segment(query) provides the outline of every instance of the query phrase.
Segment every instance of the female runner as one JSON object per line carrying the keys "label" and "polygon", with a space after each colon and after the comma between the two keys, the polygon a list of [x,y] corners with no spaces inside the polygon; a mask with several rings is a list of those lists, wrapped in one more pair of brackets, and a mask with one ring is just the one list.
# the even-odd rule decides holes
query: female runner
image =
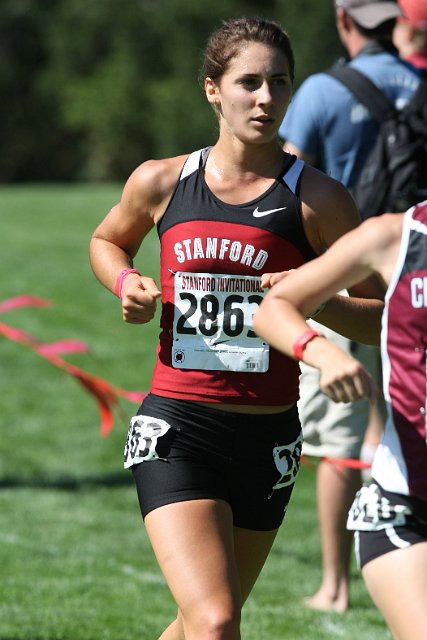
{"label": "female runner", "polygon": [[[161,640],[237,640],[240,636],[241,609],[263,567],[285,513],[299,467],[302,438],[297,409],[299,369],[297,363],[273,349],[253,332],[252,317],[270,283],[270,274],[291,270],[310,260],[359,223],[358,212],[345,187],[283,151],[277,133],[292,95],[294,60],[288,36],[275,22],[243,18],[225,22],[208,40],[204,60],[204,91],[218,118],[219,134],[214,146],[177,157],[146,161],[132,173],[125,186],[120,203],[114,206],[93,234],[90,252],[92,268],[103,285],[121,297],[124,321],[142,324],[152,320],[159,297],[162,302],[161,332],[150,392],[131,423],[125,449],[125,466],[133,471],[145,527],[161,569],[178,606],[178,616],[161,635]],[[321,314],[322,322],[356,340],[376,340],[382,307],[377,288],[369,281],[351,291],[359,298],[332,299]],[[145,236],[155,224],[161,241],[160,286],[134,269],[133,261]]]}

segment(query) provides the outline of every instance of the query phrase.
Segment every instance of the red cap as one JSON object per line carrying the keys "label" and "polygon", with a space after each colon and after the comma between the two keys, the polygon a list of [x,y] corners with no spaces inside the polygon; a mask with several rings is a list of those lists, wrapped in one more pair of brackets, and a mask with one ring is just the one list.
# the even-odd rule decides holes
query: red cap
{"label": "red cap", "polygon": [[416,28],[423,30],[427,30],[427,0],[399,0],[399,5],[404,15],[411,24]]}

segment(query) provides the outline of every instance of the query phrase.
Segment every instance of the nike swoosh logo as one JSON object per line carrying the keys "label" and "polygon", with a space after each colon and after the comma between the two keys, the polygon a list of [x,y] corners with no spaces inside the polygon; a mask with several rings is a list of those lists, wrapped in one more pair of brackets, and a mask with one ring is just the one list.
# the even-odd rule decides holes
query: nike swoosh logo
{"label": "nike swoosh logo", "polygon": [[264,211],[260,211],[258,207],[253,211],[253,215],[255,218],[259,218],[279,211],[284,210],[288,207],[283,207]]}

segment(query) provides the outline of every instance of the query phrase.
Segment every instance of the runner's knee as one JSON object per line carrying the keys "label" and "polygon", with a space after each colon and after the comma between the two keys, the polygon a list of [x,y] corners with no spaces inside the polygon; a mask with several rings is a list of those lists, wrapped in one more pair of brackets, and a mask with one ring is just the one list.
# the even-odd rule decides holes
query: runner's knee
{"label": "runner's knee", "polygon": [[212,604],[206,606],[202,603],[197,607],[197,611],[193,611],[190,621],[184,618],[184,627],[186,640],[238,640],[240,637],[239,632],[241,616],[240,606],[235,602]]}

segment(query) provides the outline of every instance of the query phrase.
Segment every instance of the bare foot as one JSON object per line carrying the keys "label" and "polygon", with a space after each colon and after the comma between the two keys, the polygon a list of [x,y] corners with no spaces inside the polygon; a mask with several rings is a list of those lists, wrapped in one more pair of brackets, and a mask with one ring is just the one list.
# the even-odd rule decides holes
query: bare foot
{"label": "bare foot", "polygon": [[304,598],[304,603],[306,607],[317,610],[322,611],[330,611],[342,614],[346,612],[349,606],[347,598],[340,597],[334,598],[325,595],[321,590],[311,597]]}

